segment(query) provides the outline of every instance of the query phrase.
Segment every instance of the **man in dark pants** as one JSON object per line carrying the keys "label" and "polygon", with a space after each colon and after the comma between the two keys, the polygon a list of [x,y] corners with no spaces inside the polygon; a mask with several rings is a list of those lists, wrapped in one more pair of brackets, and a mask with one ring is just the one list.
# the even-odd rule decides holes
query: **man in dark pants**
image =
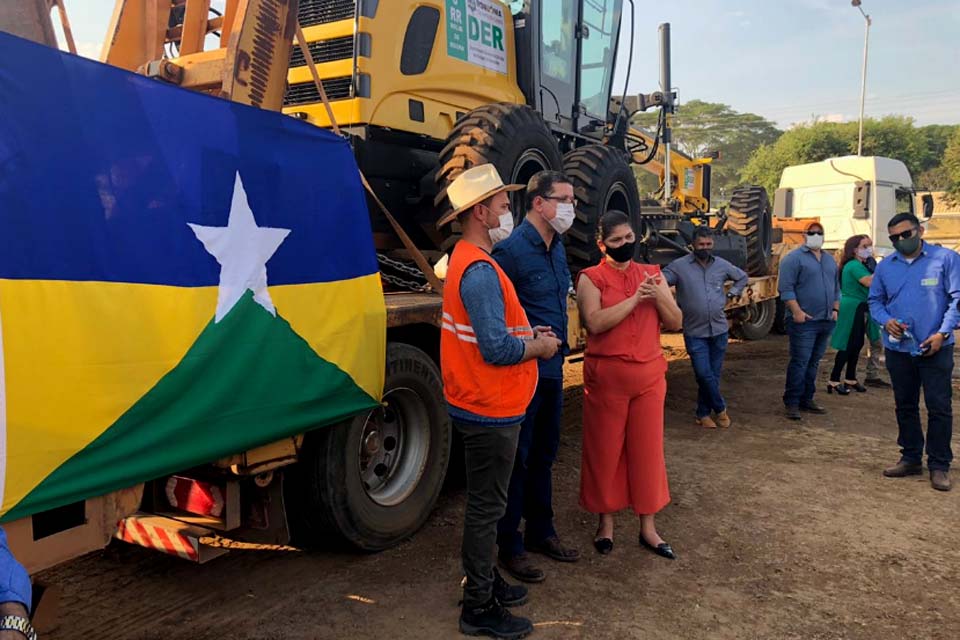
{"label": "man in dark pants", "polygon": [[922,388],[928,413],[926,452],[932,488],[943,491],[950,491],[949,467],[952,460],[952,385],[954,330],[960,320],[960,257],[954,251],[922,242],[923,229],[914,214],[902,213],[891,218],[888,227],[891,241],[898,252],[878,264],[871,287],[869,299],[871,315],[883,327],[887,366],[893,385],[901,451],[901,461],[883,472],[886,477],[902,477],[921,474],[924,439],[919,407],[920,392]]}
{"label": "man in dark pants", "polygon": [[459,626],[462,633],[510,639],[525,636],[534,629],[529,619],[514,616],[503,607],[523,605],[528,596],[525,587],[508,585],[494,568],[497,524],[504,514],[521,421],[536,389],[538,373],[534,359],[551,359],[561,343],[546,327],[531,327],[510,280],[490,255],[494,243],[507,237],[514,223],[506,191],[522,187],[504,185],[493,165],[485,164],[466,170],[449,185],[447,192],[453,210],[440,219],[438,226],[458,219],[463,235],[451,254],[444,289],[441,340],[441,369],[449,414],[464,443],[467,492],[461,562],[467,577]]}
{"label": "man in dark pants", "polygon": [[[536,392],[527,410],[521,427],[518,448],[510,483],[506,513],[497,526],[500,565],[514,577],[525,582],[542,582],[546,575],[532,562],[526,550],[537,552],[563,563],[579,559],[579,552],[562,544],[554,527],[552,503],[552,467],[559,445],[563,392],[563,356],[567,351],[567,300],[571,284],[565,251],[560,235],[568,230],[575,217],[574,189],[569,179],[556,171],[543,171],[530,178],[525,196],[526,218],[511,236],[495,246],[492,255],[513,283],[530,324],[548,327],[562,342],[561,350],[550,359],[539,361],[539,380]],[[522,538],[519,529],[522,517],[525,521],[525,534]]]}
{"label": "man in dark pants", "polygon": [[787,308],[786,321],[790,345],[790,359],[783,399],[787,419],[800,420],[803,412],[823,414],[827,411],[814,401],[818,369],[836,322],[839,308],[839,286],[837,265],[831,254],[822,251],[824,227],[816,221],[807,226],[804,246],[789,253],[780,264],[779,293]]}
{"label": "man in dark pants", "polygon": [[[712,230],[706,226],[699,226],[694,230],[692,254],[676,259],[663,270],[667,283],[676,287],[677,301],[683,313],[683,334],[686,349],[690,357],[698,385],[698,396],[696,412],[697,423],[706,428],[729,427],[732,422],[720,389],[721,372],[728,341],[728,323],[724,309],[728,299],[738,298],[748,283],[748,274],[724,259],[713,255],[714,239]],[[724,287],[728,280],[734,281],[730,291],[725,294]],[[716,421],[711,416],[713,411]]]}

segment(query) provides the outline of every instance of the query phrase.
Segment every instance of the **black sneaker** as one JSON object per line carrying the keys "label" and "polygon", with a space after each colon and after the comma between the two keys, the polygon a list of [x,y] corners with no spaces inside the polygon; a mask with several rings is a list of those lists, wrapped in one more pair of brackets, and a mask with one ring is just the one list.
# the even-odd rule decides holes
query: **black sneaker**
{"label": "black sneaker", "polygon": [[474,636],[483,635],[509,640],[513,640],[525,637],[533,631],[533,625],[529,619],[512,615],[494,596],[484,605],[473,608],[463,607],[459,622],[459,629],[462,634]]}
{"label": "black sneaker", "polygon": [[869,387],[880,388],[891,388],[891,384],[881,378],[877,377],[878,378],[865,378],[864,384]]}
{"label": "black sneaker", "polygon": [[802,415],[801,414],[798,406],[789,405],[785,407],[785,416],[789,419],[798,421],[802,419]]}
{"label": "black sneaker", "polygon": [[494,578],[493,593],[495,598],[505,607],[513,607],[525,604],[528,600],[528,592],[527,588],[521,585],[512,585],[504,580],[498,570],[494,567]]}

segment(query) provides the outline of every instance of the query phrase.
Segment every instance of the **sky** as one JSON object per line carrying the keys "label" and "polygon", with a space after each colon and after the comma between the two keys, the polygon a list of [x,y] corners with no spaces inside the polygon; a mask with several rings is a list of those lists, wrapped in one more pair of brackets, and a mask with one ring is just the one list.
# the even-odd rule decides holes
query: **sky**
{"label": "sky", "polygon": [[[858,118],[865,18],[846,0],[635,0],[634,55],[628,93],[649,93],[659,88],[658,41],[657,24],[672,23],[672,81],[682,103],[694,99],[725,103],[737,110],[759,114],[785,128],[814,118],[847,122]],[[862,0],[863,9],[871,18],[865,113],[868,118],[900,113],[914,117],[918,124],[960,124],[960,0]],[[115,0],[65,0],[80,54],[98,58]],[[629,20],[625,20],[614,94],[622,93],[626,67]]]}

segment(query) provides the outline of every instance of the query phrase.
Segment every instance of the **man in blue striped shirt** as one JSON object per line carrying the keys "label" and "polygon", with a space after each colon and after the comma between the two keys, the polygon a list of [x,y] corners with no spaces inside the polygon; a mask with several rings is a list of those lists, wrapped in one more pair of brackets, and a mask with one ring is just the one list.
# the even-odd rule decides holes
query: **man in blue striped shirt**
{"label": "man in blue striped shirt", "polygon": [[898,251],[878,264],[870,290],[869,303],[872,318],[883,327],[887,366],[893,384],[902,460],[884,471],[886,477],[901,477],[921,474],[924,439],[919,407],[920,392],[922,388],[928,413],[926,450],[932,488],[943,491],[950,490],[949,468],[952,460],[952,383],[954,332],[960,320],[960,257],[956,252],[923,242],[923,229],[915,215],[903,213],[892,217],[888,226],[891,242]]}

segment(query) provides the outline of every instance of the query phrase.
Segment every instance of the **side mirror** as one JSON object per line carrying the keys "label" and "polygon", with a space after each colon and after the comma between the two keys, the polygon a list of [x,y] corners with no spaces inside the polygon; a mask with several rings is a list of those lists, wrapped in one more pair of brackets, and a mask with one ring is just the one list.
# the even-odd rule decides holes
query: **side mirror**
{"label": "side mirror", "polygon": [[922,208],[922,216],[924,220],[929,220],[933,215],[934,203],[932,194],[926,193],[921,196]]}

